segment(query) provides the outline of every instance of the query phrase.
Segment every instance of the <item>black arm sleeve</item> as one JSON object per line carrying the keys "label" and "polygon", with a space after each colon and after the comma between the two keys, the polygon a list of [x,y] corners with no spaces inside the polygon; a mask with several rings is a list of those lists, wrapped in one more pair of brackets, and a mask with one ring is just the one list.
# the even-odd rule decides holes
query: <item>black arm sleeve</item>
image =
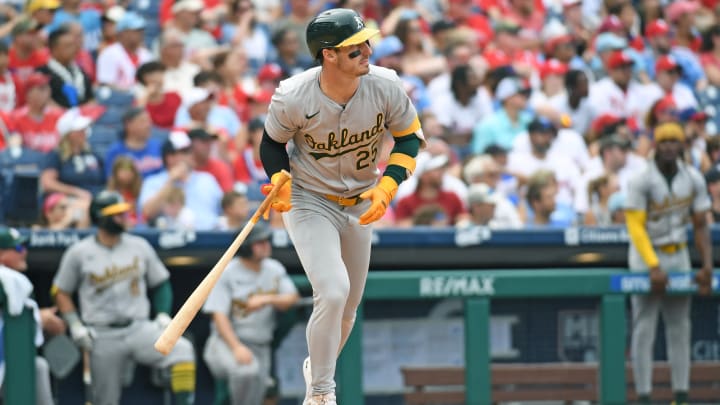
{"label": "black arm sleeve", "polygon": [[285,170],[290,171],[289,157],[286,148],[286,144],[277,142],[270,138],[267,132],[264,129],[260,150],[260,158],[266,173],[270,178],[274,174],[284,169]]}

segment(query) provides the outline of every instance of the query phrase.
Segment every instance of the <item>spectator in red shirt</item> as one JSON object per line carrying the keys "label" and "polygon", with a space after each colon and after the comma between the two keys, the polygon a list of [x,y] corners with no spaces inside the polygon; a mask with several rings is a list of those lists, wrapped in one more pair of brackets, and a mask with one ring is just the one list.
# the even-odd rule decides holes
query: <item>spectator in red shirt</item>
{"label": "spectator in red shirt", "polygon": [[25,82],[25,94],[27,101],[26,105],[13,111],[10,117],[12,129],[21,135],[25,146],[31,149],[46,153],[56,148],[60,140],[60,136],[56,128],[56,123],[63,113],[62,109],[51,105],[49,77],[39,73],[32,73]]}
{"label": "spectator in red shirt", "polygon": [[223,81],[221,89],[217,95],[217,103],[232,108],[243,122],[248,122],[250,117],[249,106],[249,96],[246,92],[243,86],[243,79],[248,67],[248,61],[245,52],[241,47],[236,49],[224,51],[219,53],[212,58],[213,67],[217,73],[221,76]]}
{"label": "spectator in red shirt", "polygon": [[9,67],[20,80],[22,83],[37,68],[46,64],[49,58],[49,50],[43,46],[39,33],[40,31],[38,23],[34,19],[25,18],[16,23],[11,32],[13,39],[12,45],[9,50]]}
{"label": "spectator in red shirt", "polygon": [[263,136],[265,117],[261,116],[252,119],[248,125],[248,145],[239,153],[238,153],[234,162],[234,173],[236,181],[241,182],[247,185],[247,195],[250,200],[261,201],[264,197],[260,190],[261,186],[269,181],[260,159],[260,144]]}
{"label": "spectator in red shirt", "polygon": [[145,106],[151,118],[154,125],[163,128],[172,129],[176,113],[182,102],[180,95],[176,92],[172,91],[168,92],[164,90],[164,79],[165,67],[162,63],[155,61],[151,61],[140,66],[136,73],[136,79],[138,83],[142,84],[144,88],[142,94],[135,100],[138,106]]}
{"label": "spectator in red shirt", "polygon": [[442,185],[443,174],[449,158],[445,155],[431,156],[426,152],[422,152],[419,156],[415,174],[418,179],[418,184],[414,193],[400,199],[397,203],[395,211],[398,226],[405,227],[412,226],[416,215],[423,210],[435,207],[439,207],[447,221],[447,225],[454,225],[459,221],[467,218],[463,203],[458,195],[451,191],[443,190]]}
{"label": "spectator in red shirt", "polygon": [[224,162],[218,159],[211,157],[211,154],[214,142],[218,139],[218,135],[210,132],[202,128],[194,128],[187,133],[191,140],[191,149],[192,157],[194,162],[195,170],[213,175],[223,191],[227,192],[233,189],[233,177],[229,166]]}
{"label": "spectator in red shirt", "polygon": [[4,43],[0,43],[0,112],[11,112],[17,105],[17,100],[19,99],[18,92],[20,90],[20,86],[15,75],[11,74],[8,68],[8,64],[9,60],[8,55],[8,48]]}

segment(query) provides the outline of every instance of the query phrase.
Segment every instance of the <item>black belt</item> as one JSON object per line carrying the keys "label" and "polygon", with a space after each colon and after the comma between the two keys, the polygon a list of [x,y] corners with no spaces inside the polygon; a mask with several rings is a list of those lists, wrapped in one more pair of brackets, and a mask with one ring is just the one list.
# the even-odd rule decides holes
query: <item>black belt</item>
{"label": "black belt", "polygon": [[124,328],[130,326],[133,322],[133,320],[127,320],[125,321],[121,321],[115,322],[108,324],[91,324],[90,326],[102,328]]}

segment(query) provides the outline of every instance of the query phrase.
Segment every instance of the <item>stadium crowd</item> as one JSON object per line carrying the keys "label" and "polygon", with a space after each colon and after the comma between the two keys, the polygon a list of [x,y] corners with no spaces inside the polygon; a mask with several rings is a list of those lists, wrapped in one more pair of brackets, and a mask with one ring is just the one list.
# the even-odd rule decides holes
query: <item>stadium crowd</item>
{"label": "stadium crowd", "polygon": [[[321,10],[333,7],[353,8],[383,34],[372,41],[372,63],[396,70],[418,110],[429,147],[420,154],[414,178],[402,184],[395,201],[378,226],[488,226],[494,229],[622,224],[624,197],[630,175],[642,169],[653,152],[653,128],[676,120],[685,130],[686,159],[705,174],[713,201],[713,221],[720,217],[720,138],[717,133],[720,74],[720,4],[714,0],[338,0],[8,0],[0,6],[0,157],[6,222],[15,220],[8,207],[24,193],[38,193],[40,202],[20,207],[21,217],[35,219],[33,226],[55,229],[87,227],[90,198],[105,188],[118,191],[135,206],[131,218],[134,227],[206,230],[238,229],[263,197],[259,187],[268,180],[258,156],[267,106],[279,81],[315,65],[304,41],[306,23]],[[386,159],[393,142],[389,138],[379,159]],[[21,180],[35,175],[37,180],[29,190]]]}

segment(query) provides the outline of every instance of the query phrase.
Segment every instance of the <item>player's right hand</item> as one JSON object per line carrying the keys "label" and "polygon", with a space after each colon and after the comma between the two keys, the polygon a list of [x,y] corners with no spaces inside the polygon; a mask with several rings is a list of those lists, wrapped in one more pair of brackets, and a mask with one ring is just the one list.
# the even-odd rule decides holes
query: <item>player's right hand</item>
{"label": "player's right hand", "polygon": [[233,350],[233,354],[236,361],[240,364],[247,365],[252,363],[254,357],[252,351],[244,345],[241,344]]}
{"label": "player's right hand", "polygon": [[655,267],[650,270],[649,276],[651,285],[651,292],[658,294],[663,294],[665,293],[668,281],[668,277],[667,273],[663,271],[658,267]]}
{"label": "player's right hand", "polygon": [[[291,179],[283,184],[275,196],[271,201],[269,209],[263,213],[263,217],[267,220],[269,217],[269,212],[270,208],[279,212],[284,212],[288,211],[292,208],[291,199]],[[282,174],[281,171],[272,175],[270,184],[266,184],[262,186],[261,190],[264,195],[269,195],[270,193],[277,184]]]}
{"label": "player's right hand", "polygon": [[88,328],[80,322],[76,322],[70,326],[70,330],[71,336],[73,340],[81,349],[86,350],[91,350],[93,345],[94,335],[91,329]]}

